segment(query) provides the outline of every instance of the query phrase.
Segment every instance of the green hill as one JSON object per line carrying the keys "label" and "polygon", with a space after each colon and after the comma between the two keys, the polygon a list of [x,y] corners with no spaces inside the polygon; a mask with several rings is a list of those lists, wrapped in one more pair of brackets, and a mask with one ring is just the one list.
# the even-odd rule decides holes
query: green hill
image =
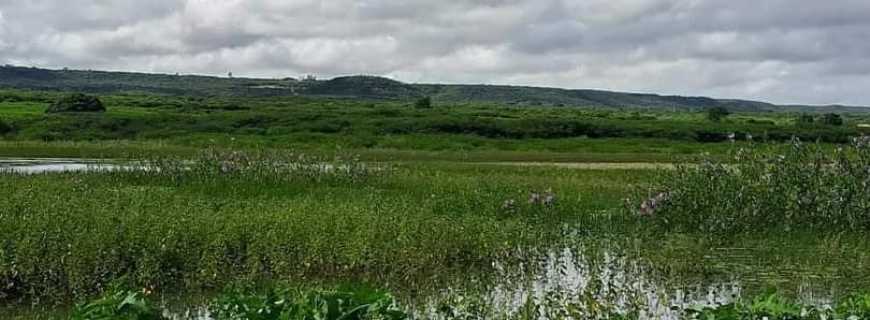
{"label": "green hill", "polygon": [[234,96],[249,97],[294,95],[339,97],[378,100],[412,100],[429,95],[437,103],[488,103],[527,106],[538,106],[634,108],[694,110],[716,107],[725,107],[733,111],[761,112],[780,111],[818,112],[866,112],[870,110],[862,107],[840,106],[777,105],[756,101],[616,92],[599,90],[578,90],[522,86],[480,85],[409,84],[381,77],[360,75],[339,77],[328,80],[265,79],[116,72],[72,70],[56,70],[11,66],[2,66],[0,70],[0,88],[70,91],[94,93],[140,92],[169,95]]}

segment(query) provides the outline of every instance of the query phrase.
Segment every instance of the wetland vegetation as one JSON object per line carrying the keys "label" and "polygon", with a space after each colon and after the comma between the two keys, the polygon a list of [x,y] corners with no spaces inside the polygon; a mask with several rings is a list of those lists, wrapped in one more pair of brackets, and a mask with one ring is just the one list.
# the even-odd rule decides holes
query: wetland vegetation
{"label": "wetland vegetation", "polygon": [[[5,90],[0,99],[0,156],[12,158],[73,157],[115,165],[112,170],[53,172],[0,171],[0,311],[16,319],[150,319],[175,318],[260,319],[558,319],[562,318],[627,319],[836,319],[867,315],[870,284],[870,240],[865,236],[870,222],[870,148],[859,125],[870,117],[860,113],[841,114],[839,124],[822,114],[730,112],[711,120],[706,112],[507,105],[408,100],[373,100],[303,97],[174,96],[139,93],[101,94],[104,113],[44,113],[65,92]],[[584,167],[577,163],[627,163]]]}

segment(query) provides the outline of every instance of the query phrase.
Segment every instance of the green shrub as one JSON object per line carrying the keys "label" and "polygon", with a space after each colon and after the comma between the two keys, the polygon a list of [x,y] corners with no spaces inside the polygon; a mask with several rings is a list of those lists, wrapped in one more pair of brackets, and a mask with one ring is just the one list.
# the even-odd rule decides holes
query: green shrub
{"label": "green shrub", "polygon": [[419,98],[415,103],[415,107],[419,109],[428,109],[432,107],[432,102],[431,97],[426,96],[428,97]]}
{"label": "green shrub", "polygon": [[797,121],[797,125],[810,125],[814,123],[815,121],[814,117],[810,114],[802,114],[798,117]]}
{"label": "green shrub", "polygon": [[826,125],[833,126],[841,126],[845,123],[844,122],[843,118],[838,114],[832,113],[827,113],[822,117],[822,121],[821,122]]}
{"label": "green shrub", "polygon": [[707,118],[711,121],[715,122],[719,122],[720,121],[732,113],[727,108],[723,107],[712,107],[707,110]]}

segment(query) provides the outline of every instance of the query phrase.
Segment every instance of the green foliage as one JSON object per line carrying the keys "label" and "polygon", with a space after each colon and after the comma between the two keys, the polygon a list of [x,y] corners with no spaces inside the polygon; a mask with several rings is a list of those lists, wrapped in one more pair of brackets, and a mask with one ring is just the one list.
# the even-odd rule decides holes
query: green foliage
{"label": "green foliage", "polygon": [[287,289],[279,289],[273,288],[261,294],[235,289],[227,291],[212,302],[208,309],[217,319],[238,320],[360,320],[368,319],[393,320],[407,319],[408,315],[398,307],[394,299],[388,294],[364,295],[345,292],[331,291],[317,291],[297,292]]}
{"label": "green foliage", "polygon": [[[800,127],[781,125],[784,115],[741,115],[749,120],[717,123],[702,121],[700,114],[551,108],[527,109],[488,105],[445,106],[437,108],[408,108],[400,101],[376,103],[343,99],[294,97],[280,98],[183,97],[130,94],[101,96],[101,100],[113,108],[99,116],[80,113],[73,117],[55,114],[44,115],[41,100],[58,100],[62,94],[47,92],[7,91],[24,102],[0,102],[0,117],[13,120],[16,131],[6,135],[6,139],[46,141],[139,140],[156,140],[195,147],[206,147],[215,135],[245,137],[249,144],[281,148],[367,149],[376,148],[425,150],[514,149],[548,150],[545,144],[566,144],[565,139],[604,138],[667,140],[677,142],[725,142],[733,132],[740,139],[752,135],[756,141],[787,141],[796,136],[804,140],[843,143],[856,133],[857,127],[827,126]],[[430,140],[416,138],[423,135],[438,137]],[[559,151],[582,148],[577,145]],[[529,139],[545,139],[549,141],[529,141]]]}
{"label": "green foliage", "polygon": [[[34,175],[1,174],[0,187],[7,192],[0,200],[0,296],[13,301],[72,299],[97,293],[109,283],[122,279],[127,287],[150,288],[163,292],[219,288],[230,282],[281,279],[308,281],[344,279],[414,286],[456,273],[485,272],[502,254],[519,246],[530,246],[560,238],[563,223],[590,220],[589,212],[600,212],[619,200],[628,182],[640,176],[623,171],[607,172],[546,168],[485,167],[431,164],[396,167],[362,163],[352,158],[335,159],[277,152],[243,153],[212,151],[194,158],[145,158],[142,170]],[[596,192],[596,199],[564,198],[547,207],[525,203],[529,191],[550,189],[558,196]],[[521,199],[514,213],[504,214],[499,208],[506,199]]]}
{"label": "green foliage", "polygon": [[800,125],[810,125],[814,123],[815,119],[813,115],[804,113],[799,116],[797,120],[797,124]]}
{"label": "green foliage", "polygon": [[834,150],[820,145],[809,145],[795,141],[790,148],[781,152],[767,152],[756,149],[739,149],[730,161],[704,160],[699,163],[678,165],[676,170],[663,172],[660,180],[653,188],[664,192],[668,195],[663,203],[650,219],[669,229],[705,232],[714,234],[772,230],[843,230],[866,231],[870,228],[870,168],[870,147],[864,137],[851,144]]}
{"label": "green foliage", "polygon": [[419,99],[415,102],[414,106],[419,109],[428,109],[432,107],[432,102],[431,97],[427,96]]}
{"label": "green foliage", "polygon": [[723,119],[730,115],[731,113],[727,108],[723,107],[713,107],[708,109],[707,110],[707,118],[711,121],[715,122],[719,122]]}
{"label": "green foliage", "polygon": [[81,112],[105,112],[106,110],[101,101],[97,97],[77,93],[62,97],[56,102],[49,107],[45,113]]}
{"label": "green foliage", "polygon": [[77,305],[74,310],[71,316],[71,320],[165,320],[160,310],[140,292],[124,290],[111,290],[98,299],[93,301]]}
{"label": "green foliage", "polygon": [[841,126],[845,123],[844,122],[843,118],[838,114],[832,113],[827,113],[822,116],[821,122],[826,125],[833,126]]}
{"label": "green foliage", "polygon": [[[229,286],[223,293],[212,299],[207,306],[212,318],[220,320],[376,320],[398,320],[407,319],[408,315],[399,307],[391,295],[383,293],[349,292],[318,290],[294,290],[277,287],[272,287],[260,293],[250,289],[244,290]],[[77,305],[72,312],[70,320],[165,320],[162,309],[142,293],[115,288],[111,289],[95,300]]]}

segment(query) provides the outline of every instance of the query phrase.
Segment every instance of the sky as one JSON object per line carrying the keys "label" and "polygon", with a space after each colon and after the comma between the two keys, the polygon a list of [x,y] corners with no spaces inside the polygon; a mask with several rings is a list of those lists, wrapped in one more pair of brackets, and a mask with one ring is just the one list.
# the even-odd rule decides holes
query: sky
{"label": "sky", "polygon": [[222,75],[232,72],[236,77],[299,77],[310,73],[322,79],[340,75],[368,74],[384,76],[410,83],[502,84],[603,89],[637,92],[752,99],[783,103],[870,105],[870,0],[861,0],[449,0],[0,0],[0,64],[61,68]]}

